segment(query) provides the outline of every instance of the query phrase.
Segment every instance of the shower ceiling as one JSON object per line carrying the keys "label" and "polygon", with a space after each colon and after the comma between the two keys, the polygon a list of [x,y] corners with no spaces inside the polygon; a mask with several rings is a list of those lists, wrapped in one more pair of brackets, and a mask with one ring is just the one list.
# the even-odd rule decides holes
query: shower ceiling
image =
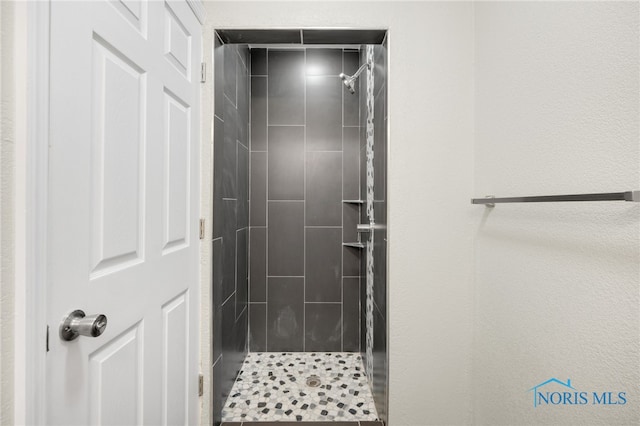
{"label": "shower ceiling", "polygon": [[218,29],[217,31],[224,43],[261,44],[327,45],[336,44],[344,45],[381,44],[386,34],[386,30],[374,29],[283,29],[267,30],[245,29],[230,29],[222,30]]}

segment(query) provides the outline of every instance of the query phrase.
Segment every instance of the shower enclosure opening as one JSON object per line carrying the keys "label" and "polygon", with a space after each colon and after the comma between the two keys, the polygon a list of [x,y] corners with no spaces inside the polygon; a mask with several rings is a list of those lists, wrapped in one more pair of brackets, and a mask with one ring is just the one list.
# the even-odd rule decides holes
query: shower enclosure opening
{"label": "shower enclosure opening", "polygon": [[213,365],[213,415],[216,426],[224,422],[321,421],[387,421],[387,364],[386,200],[386,74],[387,34],[385,30],[334,30],[296,29],[292,30],[217,30],[214,37],[214,140],[212,353]]}

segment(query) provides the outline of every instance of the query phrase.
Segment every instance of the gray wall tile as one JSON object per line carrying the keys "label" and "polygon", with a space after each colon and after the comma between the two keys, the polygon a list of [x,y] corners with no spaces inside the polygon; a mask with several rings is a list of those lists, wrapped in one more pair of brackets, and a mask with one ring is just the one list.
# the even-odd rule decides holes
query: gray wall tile
{"label": "gray wall tile", "polygon": [[234,352],[236,369],[236,377],[241,367],[248,350],[248,309],[245,309],[240,315],[240,316],[236,321],[234,332],[235,340]]}
{"label": "gray wall tile", "polygon": [[304,315],[304,287],[303,278],[268,278],[267,327],[267,351],[304,351],[303,343],[304,333],[303,327]]}
{"label": "gray wall tile", "polygon": [[235,350],[235,337],[233,332],[235,328],[236,319],[235,312],[235,305],[233,300],[228,300],[222,307],[222,327],[224,331],[231,331],[223,333],[222,344],[222,360],[225,366],[224,370],[223,383],[225,390],[225,399],[230,390],[237,374],[233,372],[236,368],[233,353]]}
{"label": "gray wall tile", "polygon": [[224,172],[224,158],[223,154],[224,144],[224,123],[218,117],[214,117],[214,135],[213,158],[214,166],[213,175],[213,238],[217,238],[221,236],[223,227],[222,216],[222,207]]}
{"label": "gray wall tile", "polygon": [[236,316],[239,317],[241,313],[246,307],[248,300],[248,228],[244,228],[236,231]]}
{"label": "gray wall tile", "polygon": [[238,209],[237,228],[240,229],[248,226],[249,222],[249,154],[247,148],[237,143],[237,191]]}
{"label": "gray wall tile", "polygon": [[342,332],[341,309],[341,304],[337,303],[333,304],[325,303],[307,303],[305,306],[305,351],[342,351]]}
{"label": "gray wall tile", "polygon": [[252,228],[250,230],[250,300],[253,302],[266,302],[266,238],[267,228]]}
{"label": "gray wall tile", "polygon": [[304,200],[304,128],[299,126],[269,126],[268,131],[268,200]]}
{"label": "gray wall tile", "polygon": [[358,238],[357,228],[360,218],[360,208],[358,204],[344,203],[343,208],[343,242],[356,242]]}
{"label": "gray wall tile", "polygon": [[268,211],[268,276],[302,276],[304,272],[304,223],[304,202],[292,201],[294,202],[269,202]]}
{"label": "gray wall tile", "polygon": [[342,52],[340,49],[322,48],[317,48],[313,49],[307,49],[306,54],[306,76],[338,76],[342,71]]}
{"label": "gray wall tile", "polygon": [[235,107],[236,103],[237,62],[238,60],[237,45],[228,44],[224,46],[224,94],[231,102]]}
{"label": "gray wall tile", "polygon": [[374,72],[374,96],[377,96],[379,92],[386,83],[386,45],[375,45],[374,48],[374,61],[375,65]]}
{"label": "gray wall tile", "polygon": [[223,111],[224,91],[225,82],[224,75],[224,54],[225,48],[217,35],[214,35],[214,54],[213,58],[214,62],[214,114],[223,119],[224,115]]}
{"label": "gray wall tile", "polygon": [[234,105],[228,99],[224,99],[224,106],[225,116],[223,129],[224,135],[223,139],[222,166],[222,174],[223,178],[222,185],[222,198],[236,198],[237,184],[237,123],[237,111]]}
{"label": "gray wall tile", "polygon": [[223,300],[226,300],[235,290],[236,260],[236,200],[224,199],[222,202],[222,220],[224,224],[222,235],[223,259]]}
{"label": "gray wall tile", "polygon": [[248,73],[250,66],[250,50],[247,44],[242,44],[238,45],[238,54],[240,58],[240,63],[239,61],[238,66],[240,66],[244,67],[247,71]]}
{"label": "gray wall tile", "polygon": [[218,238],[212,242],[212,271],[213,275],[212,280],[212,308],[213,312],[212,319],[212,327],[213,333],[212,340],[212,359],[215,360],[222,352],[222,303],[224,303],[222,286],[223,280],[223,254],[222,239]]}
{"label": "gray wall tile", "polygon": [[343,276],[360,276],[360,255],[364,256],[364,251],[360,249],[346,246],[343,249]]}
{"label": "gray wall tile", "polygon": [[341,228],[306,228],[305,262],[305,297],[307,302],[341,302],[341,268],[342,258],[340,250],[342,237]]}
{"label": "gray wall tile", "polygon": [[263,352],[267,350],[266,341],[266,323],[267,325],[266,311],[267,303],[250,303],[249,318],[250,323],[249,328],[249,347],[251,352]]}
{"label": "gray wall tile", "polygon": [[268,50],[268,124],[273,125],[304,125],[304,51],[291,50],[280,51]]}
{"label": "gray wall tile", "polygon": [[343,85],[340,79],[336,77],[309,76],[306,80],[306,151],[318,151],[322,150],[337,151],[342,151],[342,89]]}
{"label": "gray wall tile", "polygon": [[354,200],[360,198],[360,181],[359,177],[360,171],[360,127],[345,127],[343,130],[343,197],[347,200]]}
{"label": "gray wall tile", "polygon": [[342,226],[341,214],[342,202],[342,152],[307,152],[306,157],[306,216],[305,225],[310,226]]}
{"label": "gray wall tile", "polygon": [[373,380],[372,391],[377,411],[380,418],[386,418],[387,410],[386,402],[387,398],[386,392],[387,390],[387,347],[386,322],[384,317],[378,310],[374,308],[374,322],[373,327],[374,331],[373,360]]}
{"label": "gray wall tile", "polygon": [[267,147],[267,77],[251,77],[251,144],[250,149],[253,151],[266,151]]}
{"label": "gray wall tile", "polygon": [[[386,314],[387,283],[386,281],[387,277],[386,253],[387,255],[386,228],[382,226],[375,230],[374,239],[374,301],[382,313]],[[374,202],[374,216],[378,225],[386,225],[386,202]]]}
{"label": "gray wall tile", "polygon": [[250,50],[251,61],[251,70],[250,68],[251,75],[267,76],[267,49],[263,48],[256,48]]}
{"label": "gray wall tile", "polygon": [[250,181],[250,222],[251,226],[266,226],[266,208],[267,186],[267,152],[251,152]]}
{"label": "gray wall tile", "polygon": [[[360,110],[359,112],[360,100],[360,84],[357,82],[355,86],[356,94],[351,94],[347,88],[343,86],[343,99],[344,103],[343,112],[343,126],[359,126]],[[348,75],[352,75],[359,69],[359,53],[356,51],[344,51],[344,73]],[[366,80],[366,70],[359,76],[359,81]]]}
{"label": "gray wall tile", "polygon": [[[352,75],[359,69],[360,63],[360,51],[356,50],[343,50],[343,71],[345,74]],[[367,75],[363,73],[362,78]]]}
{"label": "gray wall tile", "polygon": [[246,147],[249,148],[249,109],[250,99],[249,94],[250,90],[249,86],[250,84],[248,70],[243,66],[239,66],[237,78],[237,108],[238,112],[237,129],[237,140]]}
{"label": "gray wall tile", "polygon": [[343,350],[349,352],[356,352],[360,350],[360,278],[343,278]]}
{"label": "gray wall tile", "polygon": [[225,375],[222,359],[215,359],[212,368],[212,384],[213,414],[213,424],[217,426],[221,424],[221,417],[223,405],[231,388],[225,389],[226,384],[223,379]]}

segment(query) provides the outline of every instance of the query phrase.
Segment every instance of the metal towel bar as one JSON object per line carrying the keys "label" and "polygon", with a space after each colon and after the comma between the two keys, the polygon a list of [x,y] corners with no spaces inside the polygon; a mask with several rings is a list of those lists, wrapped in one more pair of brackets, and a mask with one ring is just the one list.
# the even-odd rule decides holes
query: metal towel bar
{"label": "metal towel bar", "polygon": [[502,197],[498,198],[491,196],[484,198],[475,198],[471,199],[471,204],[483,204],[487,207],[494,207],[498,203],[516,203],[539,202],[565,202],[588,201],[619,201],[640,202],[640,190],[632,191],[608,193],[578,194],[562,195],[540,196],[510,197]]}

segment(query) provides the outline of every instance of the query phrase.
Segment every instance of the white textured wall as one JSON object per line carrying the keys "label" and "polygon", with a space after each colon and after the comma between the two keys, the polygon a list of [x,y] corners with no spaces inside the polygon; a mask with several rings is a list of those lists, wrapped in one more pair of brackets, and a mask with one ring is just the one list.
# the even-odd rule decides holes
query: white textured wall
{"label": "white textured wall", "polygon": [[212,290],[212,245],[211,241],[213,218],[212,202],[213,180],[213,164],[212,160],[213,142],[213,101],[214,97],[213,78],[213,33],[210,27],[205,24],[203,28],[202,43],[202,60],[206,65],[207,74],[205,83],[201,85],[201,130],[200,167],[201,173],[200,216],[205,219],[205,237],[200,243],[200,371],[203,376],[203,394],[200,400],[200,425],[211,425],[211,377],[212,372],[211,347],[211,332],[212,310],[211,306]]}
{"label": "white textured wall", "polygon": [[437,424],[465,424],[471,421],[470,375],[472,331],[472,251],[473,214],[478,212],[467,201],[472,189],[472,8],[470,3],[386,2],[233,2],[207,2],[209,24],[216,28],[312,27],[349,27],[390,28],[389,124],[390,128],[389,187],[389,266],[390,424],[397,426]]}
{"label": "white textured wall", "polygon": [[[474,419],[476,424],[499,425],[528,424],[640,424],[640,295],[640,204],[619,202],[579,204],[498,205],[492,212],[478,206],[476,214],[481,217],[475,233],[475,264]],[[639,2],[615,3],[603,2],[475,3],[475,158],[474,195],[523,195],[604,192],[640,189],[639,118]],[[526,390],[552,377],[571,382],[577,391],[627,391],[628,403],[622,406],[533,406],[533,395]],[[549,391],[563,391],[561,387],[550,385]]]}
{"label": "white textured wall", "polygon": [[13,338],[14,274],[13,262],[14,238],[13,214],[14,210],[14,154],[15,148],[14,115],[14,103],[15,105],[13,70],[13,4],[3,1],[0,5],[0,106],[0,206],[0,362],[0,424],[13,424],[13,396],[14,358],[13,354],[14,346]]}

